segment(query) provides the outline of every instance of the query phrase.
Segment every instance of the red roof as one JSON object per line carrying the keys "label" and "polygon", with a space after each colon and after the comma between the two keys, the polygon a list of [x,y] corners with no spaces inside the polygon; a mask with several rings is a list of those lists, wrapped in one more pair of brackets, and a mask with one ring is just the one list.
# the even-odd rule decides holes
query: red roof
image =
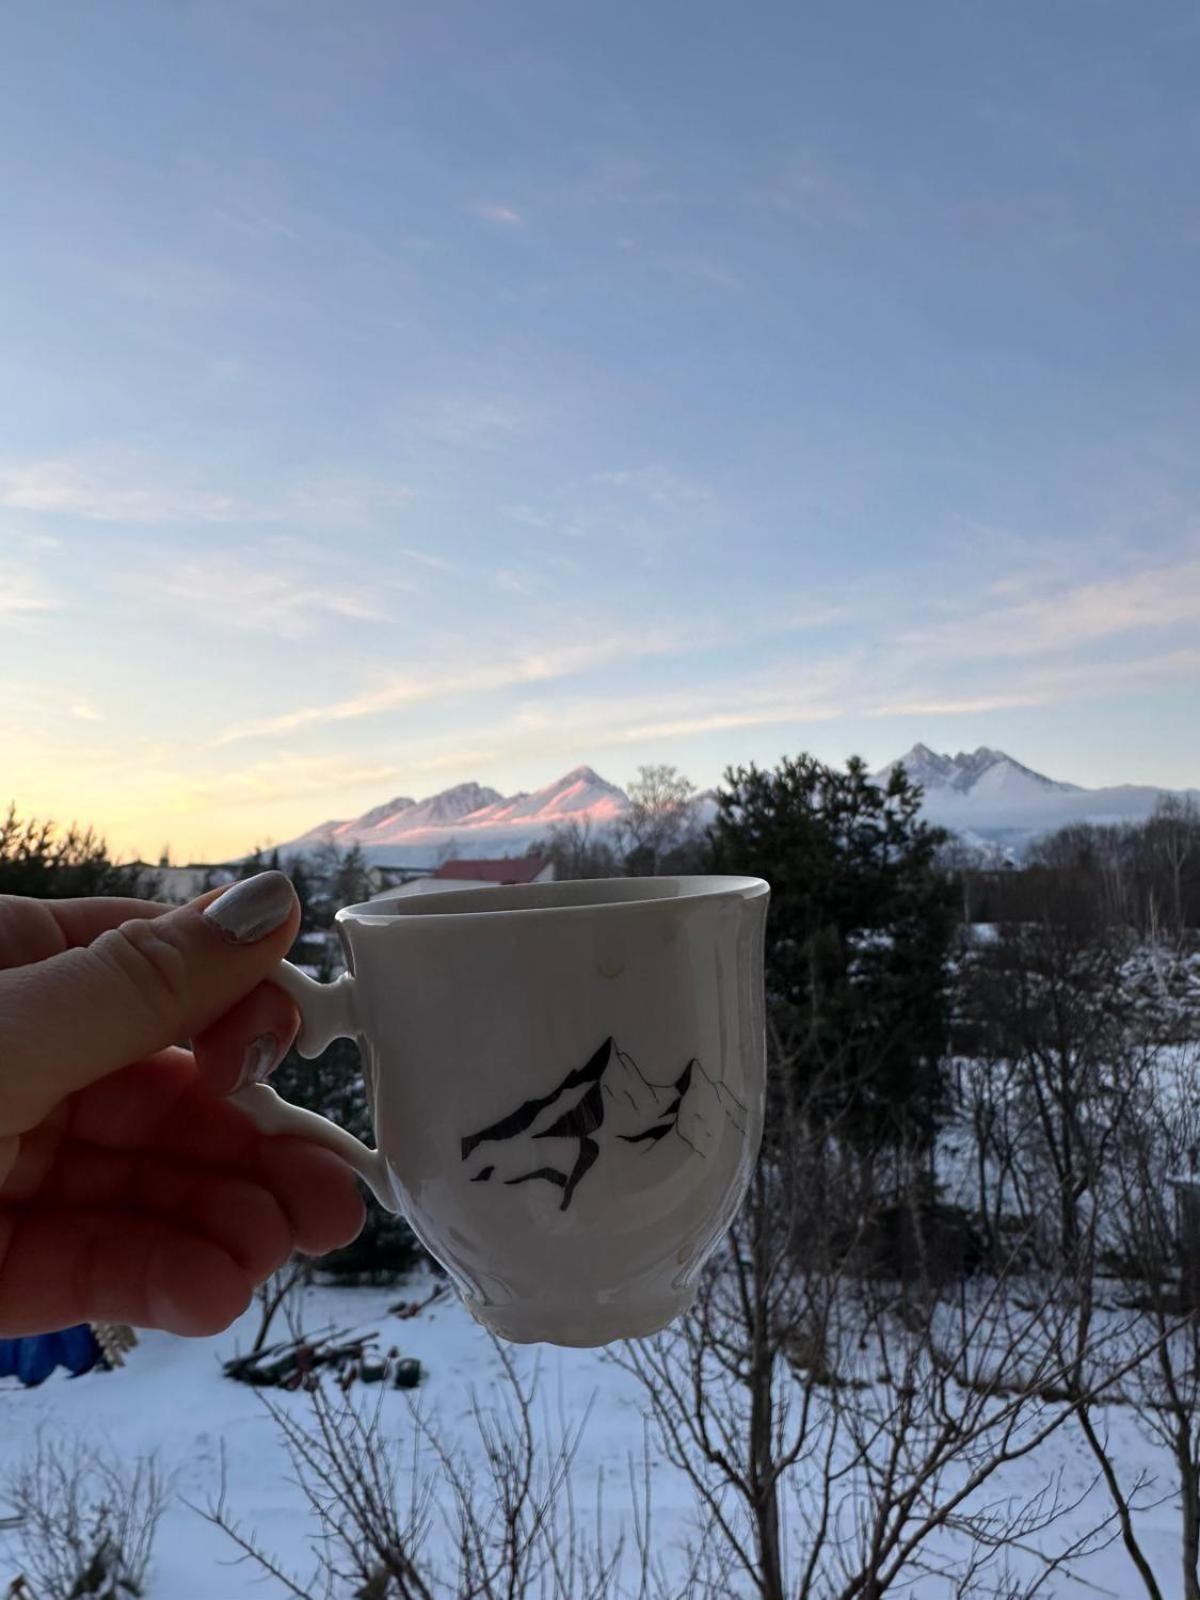
{"label": "red roof", "polygon": [[481,881],[503,885],[532,883],[547,866],[546,858],[535,856],[498,859],[455,859],[444,862],[436,868],[432,875],[435,879]]}

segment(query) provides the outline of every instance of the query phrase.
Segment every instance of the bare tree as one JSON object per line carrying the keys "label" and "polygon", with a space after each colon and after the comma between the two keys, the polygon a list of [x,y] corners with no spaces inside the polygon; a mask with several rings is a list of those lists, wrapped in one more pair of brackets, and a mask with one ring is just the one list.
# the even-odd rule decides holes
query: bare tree
{"label": "bare tree", "polygon": [[[1101,1260],[1107,1255],[1134,1287],[1137,1321],[1124,1327],[1121,1342],[1106,1341],[1101,1354],[1122,1367],[1120,1380],[1109,1378],[1095,1343],[1082,1336],[1076,1382],[1099,1398],[1115,1398],[1128,1407],[1147,1441],[1163,1449],[1172,1466],[1174,1489],[1181,1509],[1180,1536],[1181,1594],[1188,1600],[1200,1600],[1200,1272],[1200,1176],[1195,1169],[1200,1147],[1200,1054],[1195,1051],[1151,1053],[1148,1070],[1125,1069],[1139,1086],[1106,1164],[1104,1196],[1094,1229],[1095,1259],[1079,1298],[1080,1323],[1113,1315],[1094,1300]],[[1138,1536],[1133,1515],[1146,1500],[1148,1487],[1141,1475],[1130,1476],[1091,1403],[1079,1407],[1080,1429],[1098,1464],[1119,1520],[1122,1540],[1150,1600],[1161,1600],[1165,1590],[1148,1551]],[[1140,1358],[1132,1365],[1123,1357],[1122,1344],[1134,1346]]]}
{"label": "bare tree", "polygon": [[594,830],[590,817],[585,819],[572,818],[553,827],[548,836],[531,845],[529,854],[542,856],[552,862],[556,877],[561,880],[593,879],[619,875],[619,863],[611,841]]}
{"label": "bare tree", "polygon": [[974,1121],[982,1172],[1008,1184],[1004,1195],[982,1209],[995,1233],[1001,1201],[1012,1204],[1045,1263],[1068,1264],[1086,1244],[1088,1206],[1094,1202],[1105,1163],[1134,1087],[1114,1065],[1129,1058],[1124,1048],[1132,1009],[1123,976],[1130,941],[1120,930],[1089,923],[1046,920],[1003,926],[998,937],[974,950],[963,975],[963,1009],[970,1017],[976,1052]]}
{"label": "bare tree", "polygon": [[254,1301],[259,1313],[259,1321],[250,1349],[251,1356],[264,1349],[272,1326],[278,1313],[283,1310],[294,1335],[299,1336],[298,1321],[291,1314],[297,1292],[308,1280],[311,1272],[311,1261],[297,1255],[263,1281],[255,1290]]}
{"label": "bare tree", "polygon": [[1156,853],[1165,866],[1169,875],[1175,929],[1180,932],[1185,925],[1185,876],[1189,863],[1195,863],[1195,872],[1200,872],[1200,809],[1192,799],[1172,794],[1160,795],[1147,830]]}
{"label": "bare tree", "polygon": [[[774,1133],[726,1252],[703,1279],[694,1313],[656,1340],[627,1347],[615,1358],[641,1381],[665,1454],[693,1488],[698,1512],[693,1570],[725,1569],[724,1583],[690,1592],[728,1595],[730,1576],[762,1600],[868,1600],[911,1584],[919,1573],[936,1574],[949,1594],[1032,1594],[1050,1572],[1107,1537],[1105,1514],[1080,1537],[1046,1548],[1055,1528],[1075,1507],[1050,1468],[1037,1472],[1040,1448],[1071,1419],[1075,1407],[1056,1327],[1047,1327],[1045,1307],[1060,1302],[1054,1280],[1031,1284],[1014,1257],[984,1279],[947,1278],[920,1194],[910,1196],[910,1274],[902,1281],[890,1267],[877,1196],[859,1182],[863,1163],[824,1128],[817,1134],[779,1084]],[[1023,1494],[988,1497],[988,1486],[1006,1467],[1021,1462]],[[1034,1576],[1015,1574],[1008,1557],[1017,1549]]]}
{"label": "bare tree", "polygon": [[629,807],[618,824],[619,837],[627,859],[639,872],[652,876],[659,871],[666,856],[684,844],[694,830],[696,811],[696,792],[694,784],[671,764],[639,766],[637,777],[628,786]]}

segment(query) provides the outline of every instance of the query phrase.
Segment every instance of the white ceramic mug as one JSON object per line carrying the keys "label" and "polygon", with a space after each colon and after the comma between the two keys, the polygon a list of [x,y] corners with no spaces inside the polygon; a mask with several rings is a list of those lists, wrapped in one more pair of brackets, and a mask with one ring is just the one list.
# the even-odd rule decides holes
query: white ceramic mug
{"label": "white ceramic mug", "polygon": [[241,1090],[234,1098],[265,1131],[301,1134],[334,1149],[363,1177],[383,1206],[403,1212],[419,1239],[450,1273],[476,1319],[507,1340],[589,1346],[656,1332],[691,1303],[702,1264],[728,1228],[745,1192],[761,1138],[765,1076],[762,953],[769,890],[761,879],[700,876],[567,882],[383,899],[345,908],[335,918],[349,971],[322,986],[285,963],[275,976],[302,1011],[299,1053],[311,1059],[342,1035],[358,1041],[378,1148],[373,1151],[327,1120],[289,1105],[264,1085]]}

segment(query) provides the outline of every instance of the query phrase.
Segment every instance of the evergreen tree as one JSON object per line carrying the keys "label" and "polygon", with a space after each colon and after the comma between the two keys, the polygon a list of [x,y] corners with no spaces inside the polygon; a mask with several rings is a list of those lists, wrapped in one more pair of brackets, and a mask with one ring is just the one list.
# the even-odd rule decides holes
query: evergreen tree
{"label": "evergreen tree", "polygon": [[310,933],[317,925],[314,919],[314,891],[316,886],[312,869],[304,854],[294,854],[285,861],[282,868],[290,878],[301,909],[300,934]]}
{"label": "evergreen tree", "polygon": [[342,906],[360,903],[370,897],[371,888],[367,861],[362,846],[356,843],[341,858],[334,873],[331,885],[332,901],[335,910]]}
{"label": "evergreen tree", "polygon": [[154,898],[159,882],[153,871],[137,865],[122,865],[111,859],[105,841],[90,828],[82,830],[74,825],[64,831],[53,823],[19,818],[13,804],[0,819],[0,893],[55,899],[107,895]]}
{"label": "evergreen tree", "polygon": [[[371,1118],[358,1050],[350,1040],[336,1039],[316,1061],[305,1060],[293,1049],[271,1078],[272,1086],[287,1100],[326,1116],[370,1145],[373,1141]],[[318,1271],[348,1281],[393,1282],[424,1258],[424,1252],[404,1219],[387,1212],[364,1190],[367,1207],[365,1227],[357,1239],[349,1245],[320,1259]]]}
{"label": "evergreen tree", "polygon": [[920,790],[896,767],[883,787],[875,784],[857,757],[839,771],[805,755],[784,760],[773,772],[744,767],[727,772],[710,837],[713,868],[762,876],[772,887],[766,963],[769,1006],[782,1052],[810,1104],[862,1144],[927,1140],[935,1129],[943,1098],[942,1062],[947,1042],[949,959],[955,890],[935,864],[944,834],[919,820]]}

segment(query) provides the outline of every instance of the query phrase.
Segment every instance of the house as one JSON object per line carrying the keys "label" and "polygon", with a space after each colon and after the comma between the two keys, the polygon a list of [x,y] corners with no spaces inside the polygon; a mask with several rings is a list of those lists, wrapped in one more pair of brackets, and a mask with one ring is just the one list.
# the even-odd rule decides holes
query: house
{"label": "house", "polygon": [[457,859],[445,861],[424,876],[413,878],[383,890],[371,898],[393,898],[466,889],[551,882],[555,875],[553,862],[539,855],[493,859]]}
{"label": "house", "polygon": [[430,870],[428,866],[396,865],[371,864],[367,869],[367,880],[372,890],[372,897],[379,893],[392,890],[410,881],[427,877]]}

